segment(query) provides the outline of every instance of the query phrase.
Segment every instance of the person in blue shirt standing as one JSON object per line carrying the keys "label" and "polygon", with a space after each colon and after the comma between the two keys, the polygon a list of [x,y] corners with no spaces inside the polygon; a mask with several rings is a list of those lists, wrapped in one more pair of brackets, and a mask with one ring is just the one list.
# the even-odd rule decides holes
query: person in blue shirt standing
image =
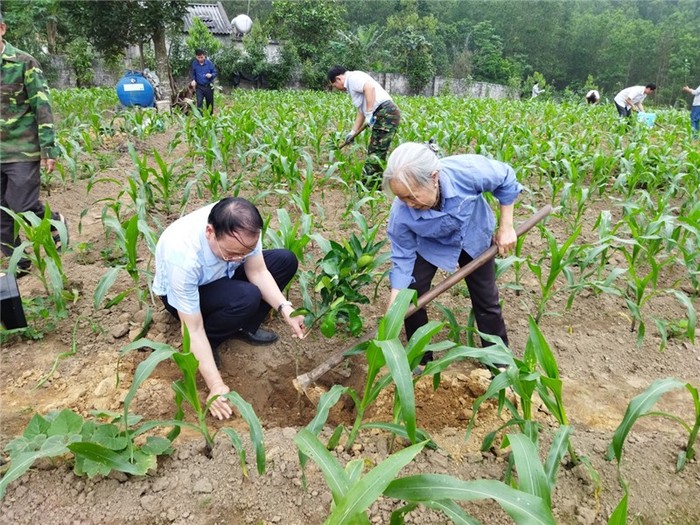
{"label": "person in blue shirt standing", "polygon": [[[429,145],[417,143],[403,143],[389,157],[383,177],[383,189],[395,197],[390,213],[387,234],[391,243],[391,268],[390,272],[391,292],[389,305],[393,302],[401,289],[409,288],[417,290],[418,297],[426,293],[438,268],[450,272],[469,263],[495,242],[501,255],[513,250],[518,239],[513,224],[514,203],[523,188],[517,180],[513,169],[507,164],[474,154],[457,155],[439,159]],[[495,261],[491,259],[465,279],[470,295],[478,329],[485,334],[499,336],[507,346],[508,338],[499,300],[499,294],[495,278]],[[428,321],[427,311],[423,308],[405,320],[406,335],[409,340],[414,332]],[[496,221],[493,212],[482,194],[486,192],[490,193],[500,202],[500,221],[495,233]],[[432,353],[425,352],[421,365],[432,360]],[[482,339],[482,347],[490,344]]]}
{"label": "person in blue shirt standing", "polygon": [[212,62],[207,57],[203,49],[198,49],[195,51],[196,59],[192,61],[191,70],[191,86],[196,89],[196,95],[197,107],[202,109],[204,103],[209,108],[209,112],[213,113],[214,108],[213,87],[213,82],[217,75],[216,69]]}

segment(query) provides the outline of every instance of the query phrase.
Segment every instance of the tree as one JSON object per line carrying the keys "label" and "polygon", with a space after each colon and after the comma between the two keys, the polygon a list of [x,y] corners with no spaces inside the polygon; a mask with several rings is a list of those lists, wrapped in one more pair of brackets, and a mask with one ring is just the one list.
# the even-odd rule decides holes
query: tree
{"label": "tree", "polygon": [[84,35],[97,50],[108,56],[121,53],[126,46],[137,44],[141,45],[151,40],[153,44],[156,62],[156,71],[160,78],[165,98],[169,100],[174,89],[174,84],[167,56],[166,31],[169,27],[182,25],[187,8],[187,0],[172,0],[148,1],[130,0],[95,2],[73,2],[61,0],[76,23],[75,27],[81,28]]}
{"label": "tree", "polygon": [[219,40],[218,41],[204,23],[198,17],[194,17],[186,39],[184,39],[192,54],[198,49],[204,50],[208,56],[214,56],[221,49],[222,45]]}
{"label": "tree", "polygon": [[384,58],[379,44],[384,32],[376,25],[372,25],[368,27],[360,26],[355,32],[345,31],[339,31],[335,40],[330,42],[330,46],[333,50],[335,55],[342,58],[342,64],[349,70],[370,70],[377,71],[381,69],[381,59]]}
{"label": "tree", "polygon": [[435,63],[433,57],[434,47],[430,39],[435,38],[438,21],[432,16],[419,17],[417,0],[401,0],[402,11],[387,20],[388,47],[390,51],[390,64],[392,69],[406,75],[409,80],[409,85],[414,92],[418,92],[425,87],[430,80],[436,73]]}
{"label": "tree", "polygon": [[299,58],[303,61],[309,59],[313,60],[321,56],[329,42],[336,36],[337,31],[346,28],[342,17],[345,13],[345,6],[339,0],[273,0],[273,12],[271,18],[271,27],[275,28],[276,36],[293,44],[297,50]]}
{"label": "tree", "polygon": [[44,48],[51,54],[56,54],[64,41],[59,41],[59,27],[66,33],[66,24],[62,22],[65,18],[62,14],[62,5],[59,0],[36,0],[32,2],[28,2],[21,0],[5,0],[2,4],[3,15],[6,19],[8,28],[8,40],[18,47],[37,57],[44,55]]}
{"label": "tree", "polygon": [[511,74],[509,61],[503,57],[503,43],[501,38],[494,32],[493,26],[489,21],[477,23],[473,28],[469,44],[469,48],[472,52],[473,75],[476,79],[498,83],[507,83]]}

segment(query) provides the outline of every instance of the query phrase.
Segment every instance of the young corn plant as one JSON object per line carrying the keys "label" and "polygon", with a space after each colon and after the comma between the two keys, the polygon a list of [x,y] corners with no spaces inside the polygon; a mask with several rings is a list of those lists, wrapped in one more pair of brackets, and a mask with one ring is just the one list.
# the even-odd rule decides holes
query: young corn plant
{"label": "young corn plant", "polygon": [[[134,195],[145,197],[148,207],[155,210],[159,209],[169,215],[178,199],[178,195],[189,175],[188,171],[180,170],[179,159],[169,165],[154,148],[150,156],[146,154],[140,157],[130,142],[128,146],[129,153],[136,170],[129,180],[130,186],[134,186],[131,191]],[[149,157],[155,160],[157,168],[149,166]]]}
{"label": "young corn plant", "polygon": [[596,294],[604,293],[621,297],[623,293],[615,283],[620,278],[626,273],[626,269],[618,268],[613,268],[606,277],[602,278],[600,261],[611,248],[613,242],[609,240],[600,242],[595,245],[584,245],[579,248],[576,259],[571,265],[564,268],[563,273],[566,279],[569,295],[565,309],[570,310],[577,295],[586,289],[591,290]]}
{"label": "young corn plant", "polygon": [[654,318],[655,323],[661,337],[661,341],[659,350],[663,351],[667,344],[669,338],[673,338],[686,337],[691,343],[695,344],[695,339],[697,327],[697,313],[694,305],[692,299],[681,290],[667,290],[666,293],[674,295],[679,302],[686,308],[686,317],[679,320],[673,320],[669,321],[665,319]]}
{"label": "young corn plant", "polygon": [[[277,229],[273,230],[266,226],[265,231],[265,237],[268,245],[272,248],[284,248],[293,252],[299,261],[303,261],[305,257],[305,249],[307,245],[311,240],[311,233],[313,225],[313,216],[308,214],[303,214],[296,221],[292,222],[288,212],[281,207],[277,212]],[[269,226],[269,217],[267,223]]]}
{"label": "young corn plant", "polygon": [[[667,378],[654,381],[646,390],[631,400],[627,408],[622,421],[615,431],[612,442],[605,457],[609,460],[615,459],[619,468],[622,460],[624,443],[630,431],[639,419],[652,416],[665,418],[678,424],[688,433],[688,440],[683,450],[678,453],[676,464],[676,471],[678,472],[684,469],[688,462],[693,460],[695,456],[695,444],[700,428],[700,398],[698,394],[698,389],[689,383],[685,383],[673,378]],[[653,407],[663,395],[672,390],[684,388],[691,394],[694,407],[694,421],[689,422],[676,415],[659,411],[652,411]]]}
{"label": "young corn plant", "polygon": [[575,183],[566,183],[562,192],[560,199],[560,205],[563,212],[562,215],[569,223],[573,228],[580,224],[585,212],[588,208],[590,195],[590,189],[582,185],[578,181]]}
{"label": "young corn plant", "polygon": [[509,434],[505,436],[501,445],[503,447],[511,446],[511,456],[518,475],[515,487],[524,492],[541,498],[549,510],[552,505],[552,494],[556,486],[557,472],[568,448],[570,452],[570,439],[571,427],[564,425],[559,427],[554,437],[544,465],[540,462],[537,444],[523,434]]}
{"label": "young corn plant", "polygon": [[112,266],[99,280],[93,296],[93,303],[96,310],[100,309],[107,295],[121,272],[126,271],[132,280],[133,286],[120,292],[114,297],[107,301],[104,307],[109,308],[119,303],[130,294],[135,293],[140,303],[146,303],[148,296],[148,288],[143,288],[141,284],[141,277],[145,276],[148,281],[152,278],[147,269],[140,266],[139,247],[141,239],[145,242],[152,256],[155,252],[156,236],[143,218],[136,214],[123,222],[118,219],[118,210],[112,214],[108,213],[111,207],[104,207],[102,217],[102,221],[107,232],[113,234],[114,244],[117,252],[121,253],[116,265]]}
{"label": "young corn plant", "polygon": [[363,476],[364,460],[360,459],[351,461],[343,468],[336,458],[332,455],[313,433],[307,429],[303,429],[295,436],[294,441],[299,451],[300,457],[312,458],[321,470],[332,494],[333,508],[324,523],[328,525],[355,524],[370,524],[366,511],[382,494],[397,475],[400,470],[414,459],[425,446],[424,442],[418,443],[390,456]]}
{"label": "young corn plant", "polygon": [[475,525],[479,523],[455,502],[491,499],[496,501],[515,522],[544,525],[554,525],[555,521],[548,503],[537,493],[547,487],[544,469],[535,470],[533,460],[538,460],[536,450],[533,457],[530,449],[524,447],[516,453],[522,458],[523,481],[520,489],[510,487],[503,482],[492,480],[464,481],[448,475],[425,474],[396,478],[400,470],[411,462],[421,451],[427,443],[419,442],[393,454],[364,474],[364,459],[352,460],[343,468],[339,462],[308,429],[303,429],[293,438],[302,456],[312,458],[320,468],[332,494],[333,506],[324,524],[329,525],[356,524],[371,524],[366,511],[381,495],[408,503],[393,512],[390,519],[392,524],[404,524],[404,516],[419,506],[439,511],[455,523]]}
{"label": "young corn plant", "polygon": [[[689,383],[684,383],[673,378],[668,378],[654,381],[646,390],[631,400],[627,408],[622,421],[616,430],[611,443],[606,454],[606,458],[609,462],[614,458],[617,464],[618,474],[618,480],[623,490],[623,496],[608,520],[608,525],[627,525],[628,517],[629,484],[622,474],[621,467],[625,441],[634,424],[641,418],[652,416],[664,417],[676,422],[688,432],[688,441],[685,447],[678,454],[676,464],[676,472],[680,472],[695,456],[695,444],[700,426],[700,399],[697,388]],[[656,403],[665,393],[678,388],[686,388],[694,401],[695,421],[693,425],[676,415],[651,410]]]}
{"label": "young corn plant", "polygon": [[[28,259],[36,270],[36,274],[54,305],[56,314],[61,318],[67,315],[67,303],[77,298],[76,292],[67,290],[66,285],[68,280],[63,270],[61,253],[66,249],[68,238],[68,233],[64,223],[58,220],[51,219],[50,207],[46,205],[44,218],[40,218],[33,212],[16,213],[10,209],[2,207],[3,211],[9,214],[14,221],[16,233],[21,230],[25,239],[14,251],[9,261],[9,272],[16,273],[18,264],[21,259]],[[60,239],[60,251],[56,246],[55,235]]]}
{"label": "young corn plant", "polygon": [[[580,224],[561,246],[557,242],[556,237],[549,230],[544,227],[540,228],[543,234],[547,239],[549,252],[542,254],[536,262],[532,258],[528,258],[528,266],[535,275],[539,283],[541,292],[534,321],[539,322],[541,318],[545,313],[547,304],[554,294],[558,291],[556,287],[558,277],[563,273],[565,269],[575,261],[578,249],[571,246],[581,233],[581,226]],[[547,259],[549,259],[549,265],[545,264]]]}
{"label": "young corn plant", "polygon": [[121,116],[123,120],[120,126],[121,131],[138,139],[142,140],[153,134],[164,132],[166,128],[165,121],[163,114],[158,114],[155,109],[147,108],[138,108],[131,110],[122,112]]}
{"label": "young corn plant", "polygon": [[623,255],[628,263],[625,302],[632,316],[630,332],[637,331],[637,344],[641,346],[646,332],[646,324],[642,312],[643,306],[652,298],[664,292],[657,289],[659,275],[662,268],[670,263],[670,259],[666,259],[665,262],[660,263],[650,254],[643,259],[638,258],[639,254],[645,251],[640,242],[632,240],[627,243],[621,244],[618,249]]}
{"label": "young corn plant", "polygon": [[[146,429],[161,426],[174,426],[173,432],[188,428],[199,432],[205,441],[207,453],[211,455],[218,432],[222,432],[228,437],[238,454],[243,474],[247,477],[246,454],[241,438],[234,429],[227,427],[212,432],[206,422],[209,406],[219,397],[224,397],[235,406],[249,427],[250,438],[254,448],[258,473],[262,474],[265,470],[266,458],[262,427],[254,409],[235,390],[221,396],[212,397],[205,405],[200,402],[197,384],[197,374],[199,362],[190,350],[190,338],[187,327],[183,324],[183,342],[181,351],[174,348],[169,345],[144,339],[139,339],[124,347],[120,352],[121,357],[132,351],[146,347],[154,350],[147,359],[140,363],[134,374],[134,383],[141,384],[153,371],[160,362],[172,358],[184,376],[173,383],[177,413],[173,420],[153,421],[141,427]],[[194,423],[183,420],[185,402],[194,412],[198,422]],[[127,395],[125,403],[133,398]]]}
{"label": "young corn plant", "polygon": [[682,216],[678,217],[678,222],[682,231],[678,238],[677,247],[680,253],[679,262],[685,267],[690,283],[692,289],[692,293],[696,296],[700,295],[700,252],[697,248],[700,243],[700,201],[695,200],[691,208],[685,211]]}
{"label": "young corn plant", "polygon": [[[376,337],[368,342],[360,343],[347,354],[364,353],[367,360],[367,373],[365,386],[362,395],[350,387],[336,385],[322,395],[317,406],[317,414],[307,427],[314,435],[318,435],[327,419],[329,411],[345,393],[353,400],[356,410],[356,417],[351,429],[347,430],[342,424],[337,427],[328,444],[329,449],[335,447],[345,432],[349,435],[345,444],[346,449],[351,448],[362,429],[382,429],[414,443],[427,440],[430,447],[435,447],[428,435],[416,426],[414,379],[412,371],[419,363],[424,353],[428,351],[440,352],[456,345],[450,341],[430,345],[430,339],[442,329],[442,323],[431,322],[417,330],[405,348],[398,339],[403,325],[403,319],[410,303],[415,295],[414,290],[402,290],[385,315],[380,321]],[[395,388],[395,399],[392,422],[388,423],[367,423],[363,421],[364,415],[383,390],[393,384]],[[387,373],[380,375],[385,369]],[[303,467],[304,460],[300,458]]]}
{"label": "young corn plant", "polygon": [[[529,335],[523,355],[523,361],[515,359],[510,351],[499,338],[483,334],[481,336],[495,345],[480,350],[465,348],[456,348],[447,354],[462,353],[479,360],[490,367],[495,362],[509,365],[506,370],[495,377],[484,394],[475,400],[472,410],[473,414],[467,428],[467,436],[469,436],[477,417],[479,407],[487,399],[498,397],[499,405],[505,406],[512,417],[500,427],[486,435],[482,443],[482,451],[489,450],[499,432],[506,428],[516,426],[534,443],[538,442],[539,425],[533,418],[533,394],[537,394],[549,412],[562,427],[568,427],[569,423],[563,400],[563,385],[556,360],[552,351],[534,319],[529,317]],[[594,471],[588,460],[576,453],[570,440],[566,442],[571,462],[575,465],[582,461],[593,475]],[[520,410],[505,394],[510,387],[518,397]],[[430,373],[430,363],[423,373]]]}

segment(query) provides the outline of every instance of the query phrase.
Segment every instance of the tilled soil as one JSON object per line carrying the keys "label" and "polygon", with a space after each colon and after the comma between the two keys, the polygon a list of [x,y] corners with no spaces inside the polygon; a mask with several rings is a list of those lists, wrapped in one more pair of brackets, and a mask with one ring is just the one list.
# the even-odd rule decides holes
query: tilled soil
{"label": "tilled soil", "polygon": [[[39,462],[30,472],[11,484],[1,504],[0,523],[31,524],[49,521],[59,524],[322,524],[332,508],[330,491],[317,467],[309,461],[305,488],[293,438],[316,414],[312,402],[293,388],[292,379],[324,360],[331,353],[353,343],[342,335],[328,341],[315,331],[304,341],[294,340],[277,317],[267,324],[281,335],[278,344],[258,348],[233,340],[222,347],[223,379],[252,405],[264,426],[268,471],[258,476],[248,449],[249,477],[244,477],[235,452],[221,433],[211,457],[204,452],[201,438],[187,431],[175,442],[172,456],[160,458],[156,470],[141,478],[118,473],[92,479],[74,476],[69,460]],[[574,432],[571,438],[578,453],[588,457],[601,479],[597,484],[583,466],[562,465],[552,503],[558,524],[604,524],[622,496],[615,464],[603,458],[629,401],[655,380],[671,376],[700,386],[700,347],[685,340],[673,338],[662,352],[651,320],[646,338],[639,347],[622,298],[584,294],[566,311],[564,297],[555,296],[540,326],[556,355],[564,382],[564,400]],[[48,201],[70,219],[73,250],[65,256],[64,267],[80,297],[70,308],[70,316],[39,341],[12,340],[2,347],[0,378],[1,445],[20,434],[33,413],[70,408],[86,416],[94,409],[120,410],[134,369],[149,354],[133,351],[118,364],[120,349],[136,336],[147,312],[131,297],[107,311],[93,311],[92,293],[105,268],[98,253],[106,244],[100,220],[99,193],[86,194],[84,180],[54,189]],[[465,431],[475,398],[482,394],[489,377],[473,363],[462,362],[447,370],[437,391],[426,378],[417,384],[418,425],[430,433],[440,449],[424,451],[400,473],[446,473],[464,480],[504,479],[508,454],[497,447],[480,452],[481,438],[504,422],[494,402],[487,402],[479,413],[474,433],[465,441]],[[686,443],[687,433],[669,419],[645,418],[634,427],[625,446],[622,473],[630,483],[630,515],[637,523],[687,525],[700,523],[700,469],[694,460],[680,474],[674,471],[677,453]],[[170,418],[176,409],[170,384],[181,374],[173,363],[163,362],[141,388],[131,410],[149,419]],[[502,293],[512,348],[520,356],[528,336],[527,314],[533,314],[539,287],[527,273],[520,294],[504,286]],[[342,463],[362,457],[369,469],[405,444],[379,431],[364,431],[351,450],[336,449],[333,454]],[[339,383],[361,389],[364,379],[362,358],[354,357],[319,380],[321,389]],[[149,339],[179,346],[179,327],[157,304]],[[659,406],[693,422],[692,397],[684,389],[665,396]],[[487,525],[511,522],[494,502],[466,503],[467,510]],[[340,227],[339,216],[346,207],[341,191],[333,198],[326,198],[324,228],[330,238]],[[659,296],[647,305],[647,315],[682,317],[683,311],[671,296]],[[438,299],[466,320],[469,300],[456,288]],[[446,517],[421,507],[407,515],[406,524],[446,524]],[[402,504],[382,497],[370,509],[372,523],[388,523],[390,512]],[[333,425],[353,422],[352,404],[346,401],[333,412],[323,435],[328,439]],[[389,393],[382,396],[367,417],[379,421],[390,421],[393,401]],[[376,302],[363,308],[367,326],[373,326],[383,312],[388,290],[382,290]],[[541,448],[544,456],[556,425],[541,406],[536,415],[544,426]],[[34,387],[48,373],[57,355],[70,350],[76,325],[76,354],[62,360],[53,376],[39,388]],[[33,275],[19,281],[24,298],[43,294],[39,281]],[[226,422],[208,421],[212,427],[232,426],[247,438],[245,423],[239,417]],[[131,163],[126,155],[110,171],[111,177],[125,173]],[[543,242],[534,231],[525,242],[531,249]],[[264,216],[282,204],[271,201],[260,205]],[[167,135],[151,139],[151,148],[167,144]],[[554,231],[566,231],[553,216],[547,226]],[[290,299],[298,304],[299,291],[292,286]],[[117,366],[122,382],[115,384]],[[130,286],[126,278],[116,286]]]}

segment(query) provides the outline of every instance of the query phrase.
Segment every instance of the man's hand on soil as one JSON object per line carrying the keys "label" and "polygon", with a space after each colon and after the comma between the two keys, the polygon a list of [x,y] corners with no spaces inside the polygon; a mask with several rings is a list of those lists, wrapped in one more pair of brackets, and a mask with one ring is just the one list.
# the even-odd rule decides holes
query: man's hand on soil
{"label": "man's hand on soil", "polygon": [[[218,397],[211,405],[209,409],[212,415],[218,419],[221,420],[230,418],[233,412],[232,408],[228,401],[224,398]],[[230,391],[229,387],[223,383],[219,383],[210,389],[210,393],[207,399],[207,403],[213,396],[222,396]]]}

